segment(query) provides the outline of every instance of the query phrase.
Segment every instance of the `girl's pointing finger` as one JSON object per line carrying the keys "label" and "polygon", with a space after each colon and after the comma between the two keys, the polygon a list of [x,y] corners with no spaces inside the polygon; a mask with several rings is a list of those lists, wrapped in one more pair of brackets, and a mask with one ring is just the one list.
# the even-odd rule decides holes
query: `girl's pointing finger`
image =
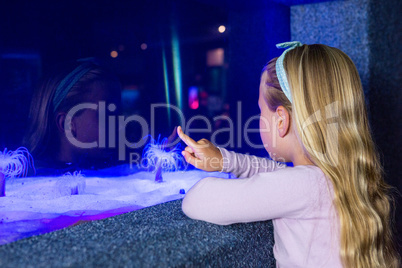
{"label": "girl's pointing finger", "polygon": [[177,132],[181,140],[187,145],[193,148],[196,147],[197,147],[197,143],[191,138],[184,133],[181,127],[182,126],[178,126],[177,128]]}

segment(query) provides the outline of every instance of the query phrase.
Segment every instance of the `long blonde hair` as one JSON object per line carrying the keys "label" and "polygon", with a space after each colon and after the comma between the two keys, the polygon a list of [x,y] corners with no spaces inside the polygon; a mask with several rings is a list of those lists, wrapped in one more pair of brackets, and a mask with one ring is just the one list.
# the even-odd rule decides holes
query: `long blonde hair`
{"label": "long blonde hair", "polygon": [[317,44],[318,45],[304,45],[288,52],[285,57],[284,64],[291,92],[293,103],[288,100],[280,87],[276,74],[275,67],[276,59],[271,60],[266,67],[267,75],[265,98],[270,109],[274,110],[282,104],[292,115],[292,120],[304,149],[310,160],[322,170],[332,183],[334,191],[334,205],[339,216],[340,224],[340,257],[345,267],[399,267],[399,256],[395,248],[392,238],[391,219],[390,215],[392,199],[390,193],[391,188],[383,181],[383,171],[376,148],[371,135],[361,82],[357,71],[351,59],[339,49]]}

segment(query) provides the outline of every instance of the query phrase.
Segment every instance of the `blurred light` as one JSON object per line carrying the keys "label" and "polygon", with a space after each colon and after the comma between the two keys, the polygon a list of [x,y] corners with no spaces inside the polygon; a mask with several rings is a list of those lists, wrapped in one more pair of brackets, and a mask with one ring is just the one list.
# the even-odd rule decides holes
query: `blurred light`
{"label": "blurred light", "polygon": [[181,65],[180,50],[180,46],[178,37],[177,33],[176,24],[172,29],[172,53],[173,69],[173,73],[175,89],[177,104],[180,110],[183,106],[182,103],[182,72]]}
{"label": "blurred light", "polygon": [[189,103],[189,107],[192,109],[198,109],[199,107],[198,89],[198,88],[193,86],[189,88],[189,97],[188,95]]}
{"label": "blurred light", "polygon": [[190,108],[195,110],[196,109],[200,108],[199,107],[199,102],[200,101],[196,100],[194,101],[190,104]]}
{"label": "blurred light", "polygon": [[208,104],[208,93],[205,91],[201,91],[200,94],[200,105],[205,106],[209,105]]}
{"label": "blurred light", "polygon": [[222,48],[215,48],[217,49],[208,50],[207,53],[206,57],[207,61],[207,66],[211,67],[214,66],[223,66],[224,64],[224,49]]}
{"label": "blurred light", "polygon": [[147,48],[147,44],[146,43],[142,43],[140,47],[141,47],[142,50],[146,50]]}
{"label": "blurred light", "polygon": [[110,55],[112,58],[116,58],[118,56],[118,52],[114,50],[112,51],[111,51]]}
{"label": "blurred light", "polygon": [[131,112],[135,109],[136,105],[140,99],[140,91],[139,91],[137,86],[133,85],[128,85],[123,88],[121,92],[121,106],[124,112],[130,113]]}
{"label": "blurred light", "polygon": [[119,51],[124,51],[125,50],[125,46],[123,45],[119,45],[118,47]]}
{"label": "blurred light", "polygon": [[226,29],[227,28],[223,25],[219,26],[218,30],[220,33],[224,33]]}

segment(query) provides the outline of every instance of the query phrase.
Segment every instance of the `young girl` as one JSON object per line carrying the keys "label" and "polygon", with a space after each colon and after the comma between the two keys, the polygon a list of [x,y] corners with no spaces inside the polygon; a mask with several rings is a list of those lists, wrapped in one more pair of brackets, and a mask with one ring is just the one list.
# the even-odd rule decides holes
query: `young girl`
{"label": "young girl", "polygon": [[195,142],[178,128],[179,137],[188,145],[183,152],[186,161],[201,169],[234,173],[239,179],[231,180],[211,177],[203,179],[190,190],[183,201],[183,212],[190,217],[222,225],[273,219],[275,240],[274,253],[278,267],[399,267],[399,258],[393,245],[390,224],[390,205],[389,188],[383,180],[380,161],[370,134],[362,87],[357,70],[349,57],[338,49],[322,45],[303,45],[299,42],[287,42],[277,47],[289,47],[281,56],[270,61],[262,72],[258,104],[261,110],[260,123],[261,138],[268,153],[283,161],[293,162],[294,167],[283,167],[271,160],[238,154],[215,146],[205,139]]}

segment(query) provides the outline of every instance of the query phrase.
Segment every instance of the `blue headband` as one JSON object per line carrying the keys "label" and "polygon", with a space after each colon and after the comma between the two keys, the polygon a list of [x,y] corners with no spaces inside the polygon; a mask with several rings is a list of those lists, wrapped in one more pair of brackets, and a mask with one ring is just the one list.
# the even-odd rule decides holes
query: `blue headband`
{"label": "blue headband", "polygon": [[299,47],[303,45],[301,42],[297,41],[292,41],[294,42],[289,42],[281,43],[276,45],[277,48],[287,48],[277,60],[276,63],[276,71],[279,82],[283,92],[289,100],[292,103],[292,99],[288,82],[285,70],[284,71],[283,61],[285,56],[287,52],[297,47]]}
{"label": "blue headband", "polygon": [[65,98],[73,86],[89,71],[93,68],[93,64],[89,62],[85,62],[85,63],[80,65],[77,67],[62,80],[56,90],[55,93],[53,100],[53,111],[55,112],[61,103]]}

